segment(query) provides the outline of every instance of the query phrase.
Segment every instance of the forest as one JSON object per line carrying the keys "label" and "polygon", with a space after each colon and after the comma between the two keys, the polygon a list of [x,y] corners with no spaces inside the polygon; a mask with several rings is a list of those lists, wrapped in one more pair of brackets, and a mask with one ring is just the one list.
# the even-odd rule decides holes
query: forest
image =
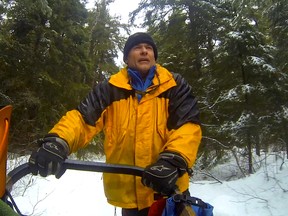
{"label": "forest", "polygon": [[[123,49],[125,41],[138,17],[144,18],[141,26],[149,32],[156,42],[159,54],[157,62],[172,71],[183,75],[193,88],[193,93],[198,99],[198,104],[201,114],[203,137],[199,154],[202,167],[208,167],[225,160],[225,153],[241,154],[247,162],[247,167],[242,168],[244,173],[254,173],[252,152],[283,151],[288,155],[288,51],[288,0],[142,0],[134,11],[130,13],[130,23],[121,23],[121,20],[109,13],[109,5],[115,0],[95,0],[94,8],[87,10],[85,0],[0,0],[0,106],[11,104],[13,108],[11,121],[9,151],[25,154],[37,147],[36,140],[44,136],[66,111],[73,109],[94,85],[105,79],[126,65],[117,65],[115,60]],[[101,134],[92,141],[93,151],[101,152],[102,135]]]}

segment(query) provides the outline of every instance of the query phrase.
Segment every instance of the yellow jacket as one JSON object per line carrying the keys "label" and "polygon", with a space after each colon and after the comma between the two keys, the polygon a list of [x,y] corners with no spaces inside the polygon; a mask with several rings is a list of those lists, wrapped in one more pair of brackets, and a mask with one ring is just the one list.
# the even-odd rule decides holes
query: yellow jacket
{"label": "yellow jacket", "polygon": [[[77,109],[67,112],[53,128],[49,133],[55,133],[68,142],[71,152],[75,152],[80,148],[85,147],[93,137],[102,130],[105,134],[104,149],[106,157],[106,162],[110,163],[139,166],[144,168],[157,160],[158,154],[165,150],[180,153],[187,162],[188,166],[191,168],[195,161],[202,134],[198,118],[199,112],[196,106],[196,100],[191,92],[191,88],[179,74],[173,74],[163,67],[157,64],[155,75],[153,79],[153,85],[149,87],[139,103],[131,86],[129,78],[127,68],[124,68],[114,75],[107,81],[98,84],[80,104]],[[118,174],[112,174],[104,173],[104,186],[107,199],[110,204],[124,208],[138,208],[140,209],[151,206],[154,200],[154,192],[149,188],[142,185],[140,177]],[[177,184],[181,191],[187,190],[189,183],[189,176],[186,174],[177,180]]]}

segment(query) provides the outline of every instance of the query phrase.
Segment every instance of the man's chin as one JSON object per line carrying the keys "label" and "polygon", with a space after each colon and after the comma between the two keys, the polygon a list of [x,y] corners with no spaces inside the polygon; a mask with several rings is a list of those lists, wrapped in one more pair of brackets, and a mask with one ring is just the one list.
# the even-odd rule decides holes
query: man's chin
{"label": "man's chin", "polygon": [[152,66],[150,65],[141,65],[137,67],[139,68],[135,69],[140,72],[142,74],[148,74],[149,70]]}

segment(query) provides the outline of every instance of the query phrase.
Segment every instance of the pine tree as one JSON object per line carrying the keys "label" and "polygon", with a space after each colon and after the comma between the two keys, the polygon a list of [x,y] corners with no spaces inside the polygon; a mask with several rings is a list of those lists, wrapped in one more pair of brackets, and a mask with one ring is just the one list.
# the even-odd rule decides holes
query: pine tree
{"label": "pine tree", "polygon": [[288,107],[287,101],[288,101],[287,95],[288,91],[287,78],[288,65],[287,61],[288,55],[287,49],[288,43],[288,30],[287,26],[288,14],[288,0],[280,0],[278,1],[270,1],[265,13],[268,17],[270,22],[270,33],[272,40],[272,45],[276,47],[274,51],[274,61],[277,68],[276,76],[278,81],[274,83],[274,91],[272,91],[269,100],[273,104],[274,112],[273,120],[271,122],[272,126],[269,128],[269,132],[273,134],[271,142],[276,141],[279,150],[284,150],[286,147],[287,157],[288,159],[288,135],[286,131],[288,124],[288,117],[287,113]]}
{"label": "pine tree", "polygon": [[116,65],[115,60],[118,56],[119,45],[123,40],[120,34],[120,29],[122,25],[118,20],[110,15],[108,10],[109,4],[114,1],[101,0],[95,2],[95,6],[89,13],[88,25],[89,37],[89,52],[88,54],[91,61],[92,68],[94,75],[94,82],[103,80],[110,74],[118,71],[118,67]]}
{"label": "pine tree", "polygon": [[6,19],[2,22],[1,27],[2,27],[0,44],[1,48],[1,79],[2,80],[1,91],[10,98],[14,107],[13,114],[11,132],[11,144],[19,145],[24,144],[25,146],[45,131],[46,133],[53,123],[68,109],[74,108],[77,102],[87,91],[89,87],[85,82],[90,76],[86,65],[87,59],[86,52],[87,44],[87,40],[84,29],[87,17],[87,12],[83,4],[76,0],[62,0],[64,1],[44,0],[35,1],[29,0],[17,0],[7,7]]}

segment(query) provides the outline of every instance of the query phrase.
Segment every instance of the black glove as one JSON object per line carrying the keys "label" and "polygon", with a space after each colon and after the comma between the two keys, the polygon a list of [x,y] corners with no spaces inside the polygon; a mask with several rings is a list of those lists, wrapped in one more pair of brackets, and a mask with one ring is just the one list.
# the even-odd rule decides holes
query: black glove
{"label": "black glove", "polygon": [[163,151],[159,156],[157,162],[151,165],[147,166],[144,170],[141,181],[143,185],[147,186],[151,188],[155,191],[163,195],[170,195],[175,192],[177,179],[183,175],[188,169],[187,163],[180,154],[166,151],[167,152]]}
{"label": "black glove", "polygon": [[49,135],[48,136],[44,138],[39,140],[39,143],[41,146],[38,150],[32,153],[29,159],[29,164],[31,171],[33,175],[37,175],[39,174],[44,177],[53,174],[56,178],[60,178],[64,173],[66,169],[62,169],[62,165],[66,158],[69,153],[69,148],[67,142],[62,139],[58,137]]}

